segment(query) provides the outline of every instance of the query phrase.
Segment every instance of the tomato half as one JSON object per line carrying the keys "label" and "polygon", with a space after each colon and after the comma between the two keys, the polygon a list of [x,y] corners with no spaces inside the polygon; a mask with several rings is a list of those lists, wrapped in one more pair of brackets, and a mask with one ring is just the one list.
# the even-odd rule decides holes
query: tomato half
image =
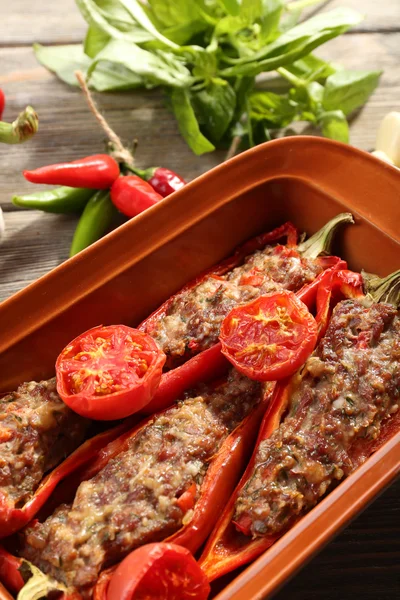
{"label": "tomato half", "polygon": [[65,403],[73,410],[83,416],[100,420],[113,420],[126,417],[138,411],[151,400],[159,384],[166,357],[149,335],[124,325],[113,325],[96,327],[87,331],[76,338],[62,351],[56,362],[57,391]]}
{"label": "tomato half", "polygon": [[222,324],[220,335],[223,353],[234,366],[242,373],[250,378],[262,381],[273,381],[292,375],[305,361],[316,345],[318,333],[317,323],[305,304],[299,300],[295,294],[289,291],[280,292],[262,296],[247,304],[234,308],[225,318]]}
{"label": "tomato half", "polygon": [[107,600],[206,600],[210,592],[208,580],[189,550],[175,544],[163,543],[153,543],[140,547],[128,555],[118,566],[112,577],[107,590]]}

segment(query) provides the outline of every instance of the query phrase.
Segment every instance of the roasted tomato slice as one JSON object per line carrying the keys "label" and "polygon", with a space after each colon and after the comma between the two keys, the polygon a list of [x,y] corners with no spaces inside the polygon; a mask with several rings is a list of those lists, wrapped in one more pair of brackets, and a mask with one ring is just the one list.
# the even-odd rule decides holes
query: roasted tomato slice
{"label": "roasted tomato slice", "polygon": [[141,547],[133,551],[119,564],[110,581],[107,591],[107,600],[206,600],[210,591],[210,587],[205,575],[189,550],[175,544],[163,543],[153,543]]}
{"label": "roasted tomato slice", "polygon": [[220,335],[223,353],[234,366],[242,373],[250,378],[262,381],[274,381],[291,375],[303,364],[316,345],[318,332],[315,319],[309,312],[306,305],[299,300],[295,294],[288,290],[263,296],[247,304],[235,308],[227,315],[222,324]]}
{"label": "roasted tomato slice", "polygon": [[123,325],[96,327],[87,331],[76,338],[61,352],[56,363],[57,390],[60,396],[69,407],[82,416],[102,420],[113,420],[126,417],[138,411],[151,400],[159,384],[166,357],[150,336],[142,332]]}

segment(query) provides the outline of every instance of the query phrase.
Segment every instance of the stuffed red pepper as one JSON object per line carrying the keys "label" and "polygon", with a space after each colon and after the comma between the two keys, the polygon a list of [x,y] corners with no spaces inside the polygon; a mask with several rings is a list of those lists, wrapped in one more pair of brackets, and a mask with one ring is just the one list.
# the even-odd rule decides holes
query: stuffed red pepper
{"label": "stuffed red pepper", "polygon": [[[339,258],[325,256],[329,252],[334,233],[340,224],[353,222],[351,214],[341,214],[333,219],[307,241],[299,244],[296,230],[291,223],[287,223],[271,232],[258,236],[247,242],[236,250],[235,254],[185,286],[182,290],[168,300],[138,327],[152,336],[167,356],[166,368],[173,368],[188,358],[208,348],[217,342],[221,324],[225,316],[236,306],[247,303],[265,294],[285,289],[296,292],[316,279],[324,270],[338,263]],[[286,245],[277,244],[284,238],[288,241]]]}
{"label": "stuffed red pepper", "polygon": [[76,414],[66,406],[57,393],[55,378],[47,381],[24,383],[14,392],[0,398],[0,537],[9,534],[11,524],[22,507],[30,500],[37,489],[44,475],[57,465],[83,441],[89,422]]}
{"label": "stuffed red pepper", "polygon": [[[256,448],[247,470],[210,538],[200,562],[209,579],[214,579],[256,558],[339,482],[350,474],[394,431],[400,427],[399,395],[400,385],[400,314],[398,310],[400,271],[386,280],[365,278],[367,295],[360,294],[356,274],[342,272],[335,276],[337,284],[320,290],[318,305],[322,328],[328,313],[328,303],[341,290],[354,297],[339,302],[334,310],[325,335],[303,368],[286,384],[276,386],[274,399],[261,427]],[[279,426],[278,414],[283,415],[288,407],[288,414]]]}
{"label": "stuffed red pepper", "polygon": [[269,383],[265,392],[262,385],[239,374],[233,368],[224,382],[200,388],[193,394],[173,407],[154,416],[103,450],[102,456],[79,475],[81,481],[72,503],[59,506],[43,523],[34,522],[21,535],[20,555],[69,589],[89,598],[100,573],[103,569],[118,562],[133,549],[145,543],[167,539],[185,546],[194,552],[203,543],[234,487],[269,398],[273,385]]}

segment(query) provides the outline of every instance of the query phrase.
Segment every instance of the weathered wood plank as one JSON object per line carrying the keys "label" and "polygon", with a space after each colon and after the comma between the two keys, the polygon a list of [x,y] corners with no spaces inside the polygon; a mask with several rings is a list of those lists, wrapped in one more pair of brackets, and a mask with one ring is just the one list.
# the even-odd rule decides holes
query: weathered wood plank
{"label": "weathered wood plank", "polygon": [[364,20],[351,31],[373,31],[400,31],[400,0],[330,0],[324,3],[320,11],[323,12],[339,7],[350,7],[356,10],[366,17]]}
{"label": "weathered wood plank", "polygon": [[[12,5],[12,10],[4,11],[0,25],[0,44],[4,46],[13,45],[27,45],[34,42],[47,43],[70,43],[82,41],[87,27],[80,13],[73,0],[64,0],[57,2],[45,0],[32,4],[31,0],[15,0]],[[375,0],[322,0],[321,4],[322,8],[313,7],[304,13],[326,10],[339,6],[346,6],[354,8],[366,16],[366,20],[355,29],[362,31],[383,31],[400,30],[400,3],[396,0],[383,0],[379,3]]]}
{"label": "weathered wood plank", "polygon": [[[71,88],[37,65],[31,49],[27,48],[0,49],[0,63],[4,65],[0,81],[6,91],[8,98],[7,116],[11,118],[28,103],[33,104],[39,113],[41,121],[40,132],[35,138],[23,146],[7,147],[2,145],[0,152],[2,171],[8,175],[0,178],[0,206],[9,206],[12,194],[32,191],[32,185],[25,181],[21,174],[22,170],[62,160],[69,160],[102,150],[104,137],[96,122],[89,112],[79,91]],[[97,94],[96,99],[113,128],[128,141],[138,136],[140,144],[137,154],[138,165],[143,166],[157,165],[161,162],[167,166],[176,170],[189,180],[217,164],[223,157],[223,152],[196,157],[187,147],[179,133],[175,120],[166,107],[161,91],[146,92],[138,91],[129,93],[109,94]],[[352,144],[367,150],[373,148],[378,124],[385,113],[399,107],[400,87],[397,72],[400,56],[400,33],[385,34],[352,34],[331,42],[321,49],[319,55],[332,59],[350,68],[385,69],[380,86],[365,108],[354,119],[352,125]]]}
{"label": "weathered wood plank", "polygon": [[6,228],[5,236],[0,242],[0,302],[17,291],[23,288],[68,258],[69,248],[77,221],[77,216],[51,215],[42,213],[38,211],[17,211],[5,213],[4,217]]}
{"label": "weathered wood plank", "polygon": [[60,0],[56,2],[49,0],[42,0],[35,2],[28,0],[14,0],[7,10],[2,11],[2,19],[0,25],[0,42],[1,46],[16,45],[29,45],[35,42],[64,44],[82,41],[87,26],[76,5],[74,0]]}

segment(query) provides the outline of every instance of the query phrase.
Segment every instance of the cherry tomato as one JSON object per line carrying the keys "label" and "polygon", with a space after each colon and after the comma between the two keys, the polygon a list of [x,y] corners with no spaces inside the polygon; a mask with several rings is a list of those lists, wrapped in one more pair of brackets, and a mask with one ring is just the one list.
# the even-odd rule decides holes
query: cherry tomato
{"label": "cherry tomato", "polygon": [[206,600],[210,591],[210,587],[205,575],[189,550],[175,544],[165,543],[151,543],[143,546],[133,551],[119,564],[110,581],[107,592],[107,600]]}
{"label": "cherry tomato", "polygon": [[303,364],[316,345],[318,333],[316,321],[309,312],[306,305],[298,299],[296,295],[289,291],[282,291],[277,293],[262,296],[247,304],[235,308],[227,315],[222,324],[220,335],[222,346],[222,352],[239,371],[250,378],[262,381],[274,381],[291,375]]}
{"label": "cherry tomato", "polygon": [[137,412],[151,400],[159,384],[166,357],[150,336],[142,332],[123,325],[96,327],[87,331],[76,338],[61,352],[56,363],[57,390],[60,396],[67,405],[80,415],[98,420],[113,420],[123,418]]}

